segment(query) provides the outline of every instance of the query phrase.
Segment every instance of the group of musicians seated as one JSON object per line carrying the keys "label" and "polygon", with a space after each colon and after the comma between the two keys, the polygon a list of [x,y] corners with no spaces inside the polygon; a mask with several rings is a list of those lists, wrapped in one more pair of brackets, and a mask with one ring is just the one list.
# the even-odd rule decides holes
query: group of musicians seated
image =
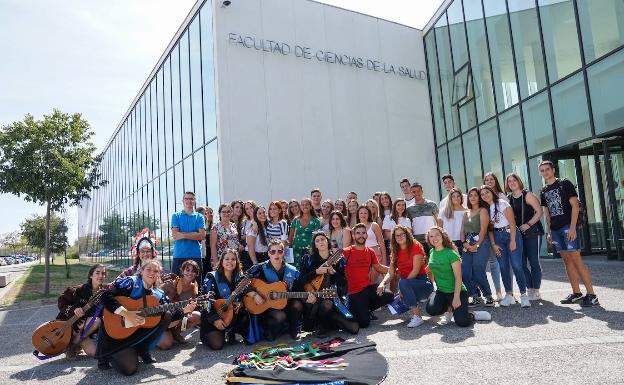
{"label": "group of musicians seated", "polygon": [[[68,289],[59,299],[59,319],[66,319],[74,314],[83,318],[76,325],[73,350],[84,350],[86,354],[98,358],[98,368],[105,369],[112,367],[127,376],[137,372],[139,359],[145,363],[155,362],[149,351],[154,348],[167,349],[176,341],[185,344],[184,332],[199,325],[201,342],[213,350],[221,350],[226,342],[236,342],[235,334],[242,336],[245,343],[252,344],[263,339],[271,341],[285,332],[295,339],[300,331],[315,332],[320,337],[325,337],[330,330],[341,330],[354,334],[369,325],[372,311],[393,301],[395,295],[384,287],[391,274],[399,274],[396,260],[392,259],[390,268],[379,263],[374,252],[365,247],[367,228],[359,223],[353,229],[354,245],[343,250],[343,257],[331,266],[323,265],[332,255],[328,236],[321,232],[314,234],[309,255],[305,256],[300,271],[284,261],[285,246],[279,239],[269,242],[268,260],[253,266],[244,277],[237,250],[230,249],[221,255],[215,270],[207,274],[201,289],[196,282],[200,269],[196,262],[188,260],[181,265],[181,276],[163,275],[162,266],[155,257],[154,237],[145,236],[138,240],[133,250],[136,256],[133,266],[118,276],[107,288],[104,283],[106,274],[105,265],[95,264],[89,271],[89,279],[86,284]],[[94,307],[85,314],[80,308],[91,296],[104,287],[108,289],[101,296],[101,304],[105,310],[118,315],[131,325],[140,325],[145,321],[137,312],[128,310],[120,304],[119,297],[127,297],[136,300],[152,295],[162,304],[193,299],[201,292],[212,293],[212,300],[228,299],[235,290],[241,295],[233,299],[235,303],[233,317],[224,317],[223,309],[216,306],[198,306],[194,300],[182,308],[161,313],[160,321],[155,327],[139,329],[127,338],[119,339],[111,337],[99,319],[89,322],[97,314]],[[288,292],[298,292],[299,298],[289,298],[284,309],[270,308],[259,314],[253,314],[251,307],[260,307],[269,299],[259,294],[252,284],[236,290],[241,279],[256,278],[268,284],[282,281]],[[312,283],[317,285],[313,291],[329,288],[336,290],[337,296],[327,298],[305,293]],[[424,267],[423,256],[419,255],[412,267],[419,275]],[[371,280],[371,271],[387,275],[380,285]],[[410,246],[400,239],[401,248]],[[245,309],[240,302],[247,302],[249,309]],[[404,234],[412,235],[406,228]]]}

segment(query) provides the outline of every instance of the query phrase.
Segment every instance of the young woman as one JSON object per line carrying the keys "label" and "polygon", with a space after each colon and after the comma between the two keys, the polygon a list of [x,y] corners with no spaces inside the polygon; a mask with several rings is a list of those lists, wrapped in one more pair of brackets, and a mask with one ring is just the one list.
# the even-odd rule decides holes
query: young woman
{"label": "young woman", "polygon": [[494,301],[486,273],[486,268],[491,250],[489,241],[488,228],[490,223],[488,210],[482,206],[478,187],[474,187],[469,190],[467,195],[469,208],[464,213],[462,222],[461,233],[462,277],[463,281],[467,287],[470,298],[469,306],[476,306],[480,300],[477,288],[479,288],[485,297],[485,306],[494,306]]}
{"label": "young woman", "polygon": [[[360,206],[357,211],[358,221],[366,226],[367,232],[367,237],[365,246],[374,250],[381,264],[386,265],[386,253],[383,241],[383,237],[380,226],[373,220],[373,215],[368,206]],[[374,281],[378,274],[373,274],[372,279]]]}
{"label": "young woman", "polygon": [[382,225],[382,229],[384,234],[384,238],[391,239],[391,234],[395,227],[399,224],[411,229],[412,225],[411,221],[407,214],[406,205],[405,199],[401,198],[397,198],[394,202],[392,207],[392,211],[390,215],[385,217]]}
{"label": "young woman", "polygon": [[330,247],[332,250],[341,249],[351,245],[352,241],[351,232],[347,225],[346,221],[344,217],[340,211],[335,210],[330,214],[329,233]]}
{"label": "young woman", "polygon": [[288,209],[288,218],[287,216],[288,223],[290,226],[293,221],[296,218],[301,214],[301,208],[300,204],[297,200],[293,199],[289,202]]}
{"label": "young woman", "polygon": [[[250,275],[255,278],[259,278],[268,283],[272,283],[280,281],[285,283],[289,291],[293,290],[296,281],[299,276],[299,271],[293,266],[284,262],[283,258],[285,249],[283,243],[279,240],[272,240],[269,245],[269,260],[257,265],[251,270]],[[265,338],[270,341],[274,341],[286,322],[289,335],[295,340],[298,335],[298,325],[304,306],[302,301],[298,299],[289,299],[287,306],[284,310],[269,309],[260,315],[260,319],[263,326]],[[261,305],[266,299],[251,288],[245,295],[252,297],[256,304]],[[310,294],[307,299],[307,303],[314,303],[317,298]],[[310,202],[310,206],[306,211],[308,212],[313,209]]]}
{"label": "young woman", "polygon": [[[492,278],[496,292],[497,296],[496,300],[499,301],[503,299],[502,289],[501,282],[501,270],[498,258],[497,259],[493,252],[489,255],[489,265]],[[507,201],[507,197],[502,190],[501,186],[497,177],[493,172],[487,172],[484,177],[483,184],[491,188],[498,197],[503,200]]]}
{"label": "young woman", "polygon": [[309,249],[311,244],[312,233],[321,228],[320,222],[316,215],[310,199],[308,198],[301,199],[301,215],[293,220],[290,226],[289,237],[288,243],[292,245],[294,257],[294,266],[298,268],[300,265],[303,255],[309,253]]}
{"label": "young woman", "polygon": [[231,216],[235,210],[226,204],[221,204],[218,209],[219,217],[219,222],[215,224],[211,230],[210,240],[211,254],[212,259],[211,264],[212,266],[216,266],[217,261],[225,251],[225,250],[233,248],[239,250],[240,248],[239,235],[237,229],[236,224],[230,221]]}
{"label": "young woman", "polygon": [[511,173],[506,178],[505,182],[506,190],[510,193],[508,197],[514,213],[515,223],[520,231],[519,235],[522,239],[522,243],[523,269],[527,286],[529,300],[540,300],[541,298],[539,291],[541,285],[542,271],[539,259],[541,244],[541,240],[544,233],[544,229],[541,220],[543,213],[540,201],[535,194],[524,189],[524,185],[520,177],[515,173]]}
{"label": "young woman", "polygon": [[[96,357],[100,360],[97,366],[101,369],[110,369],[109,362],[119,372],[125,375],[131,375],[137,372],[139,356],[145,364],[156,362],[148,351],[156,345],[164,349],[172,345],[171,335],[163,334],[168,327],[176,325],[175,321],[181,320],[185,314],[191,314],[195,308],[195,303],[191,302],[187,306],[172,313],[168,311],[163,314],[158,325],[152,328],[139,328],[130,337],[123,339],[114,339],[109,336],[104,328],[100,328]],[[137,275],[117,280],[113,283],[112,288],[106,291],[102,297],[102,303],[106,309],[113,313],[121,315],[126,321],[136,325],[141,323],[145,320],[136,312],[125,309],[114,297],[124,296],[139,300],[145,296],[155,296],[161,304],[168,303],[168,299],[161,290],[157,288],[159,278],[162,268],[159,262],[155,260],[149,260],[144,263]]]}
{"label": "young woman", "polygon": [[358,222],[358,217],[357,215],[358,207],[360,207],[359,203],[355,200],[353,199],[348,201],[347,206],[347,215],[346,219],[347,221],[347,225],[349,228],[353,228]]}
{"label": "young woman", "polygon": [[307,284],[311,282],[320,275],[324,276],[322,285],[317,289],[321,290],[330,287],[337,288],[339,299],[318,299],[313,303],[306,304],[306,315],[304,319],[304,330],[317,331],[319,338],[326,338],[328,330],[343,330],[352,334],[357,334],[359,326],[345,305],[344,300],[347,293],[347,284],[344,269],[345,264],[344,259],[340,259],[337,263],[329,267],[321,267],[331,254],[328,235],[323,232],[316,232],[312,239],[311,254],[305,256],[302,265],[301,274],[298,281],[300,291]]}
{"label": "young woman", "polygon": [[490,241],[492,245],[492,249],[499,261],[503,283],[506,293],[505,298],[499,302],[501,306],[507,306],[515,304],[516,300],[513,296],[513,286],[511,274],[511,270],[513,270],[521,295],[521,307],[530,307],[531,305],[526,292],[526,286],[524,273],[522,269],[522,239],[518,234],[512,207],[504,200],[500,200],[493,190],[490,187],[483,185],[480,190],[480,195],[483,202],[489,207],[490,221],[493,226],[493,233],[490,233]]}
{"label": "young woman", "polygon": [[334,204],[334,210],[341,212],[344,217],[348,216],[347,215],[347,206],[344,200],[340,199],[337,199]]}
{"label": "young woman", "polygon": [[433,290],[433,286],[427,276],[425,269],[425,254],[424,249],[420,243],[414,239],[410,228],[399,224],[393,230],[391,236],[391,251],[390,264],[388,268],[388,272],[381,283],[385,286],[386,282],[390,281],[396,278],[399,279],[398,286],[402,297],[406,304],[410,306],[411,314],[411,319],[407,326],[410,328],[417,327],[423,323],[419,306],[421,302],[427,301]]}
{"label": "young woman", "polygon": [[380,221],[379,213],[379,209],[380,211],[379,205],[375,199],[370,199],[366,201],[366,205],[369,209],[371,213],[371,217],[372,221],[377,223],[379,226],[379,219]]}
{"label": "young woman", "polygon": [[270,203],[268,210],[269,221],[266,227],[266,231],[267,237],[269,241],[273,239],[279,239],[286,243],[288,239],[288,222],[284,219],[283,212],[279,201],[274,201]]}
{"label": "young woman", "polygon": [[279,205],[282,211],[282,219],[284,219],[288,224],[288,201],[284,200],[281,200],[279,201]]}
{"label": "young woman", "polygon": [[[173,279],[163,282],[160,288],[171,302],[177,302],[190,299],[196,297],[199,293],[197,281],[197,277],[200,273],[199,265],[194,261],[188,260],[183,262],[180,268],[182,275]],[[185,337],[181,335],[182,331],[192,328],[200,323],[200,311],[193,311],[192,313],[185,315],[181,322],[175,327],[170,329],[165,333],[171,333],[171,337],[180,344],[186,343]]]}
{"label": "young woman", "polygon": [[251,267],[251,266],[268,260],[268,238],[266,232],[266,228],[269,224],[265,207],[259,206],[254,209],[253,216],[254,221],[247,231],[246,242],[246,249],[247,253],[244,254],[242,262],[244,272]]}
{"label": "young woman", "polygon": [[[233,200],[230,205],[232,209],[230,221],[234,223],[238,234],[239,234],[239,253],[242,249],[243,245],[242,233],[241,231],[244,218],[244,203],[240,200]],[[215,260],[219,258],[219,256],[212,256]]]}
{"label": "young woman", "polygon": [[211,230],[213,226],[214,222],[214,216],[213,209],[208,206],[197,208],[197,211],[205,217],[205,222],[206,236],[204,248],[205,248],[205,254],[202,261],[202,273],[204,277],[201,277],[202,282],[206,273],[212,270],[212,263],[210,242],[210,238]]}
{"label": "young woman", "polygon": [[461,259],[455,245],[443,228],[435,226],[428,231],[426,238],[431,247],[431,252],[426,270],[431,281],[435,283],[436,289],[435,294],[426,305],[426,310],[429,315],[434,316],[451,311],[456,324],[461,327],[469,326],[476,320],[490,320],[491,316],[488,312],[480,311],[468,312],[468,291],[462,281]]}
{"label": "young woman", "polygon": [[[95,357],[97,343],[93,338],[94,334],[101,325],[101,316],[98,315],[89,329],[85,331],[86,327],[92,318],[96,313],[96,306],[92,306],[86,313],[81,308],[85,306],[91,297],[104,287],[104,281],[106,277],[106,267],[102,264],[97,263],[91,266],[87,275],[87,282],[81,285],[67,288],[59,298],[57,302],[59,311],[56,320],[68,320],[75,315],[80,318],[73,324],[72,331],[71,345],[76,347],[67,351],[66,356],[71,358],[77,355],[81,349],[90,357]],[[81,339],[81,333],[85,333],[84,339]]]}
{"label": "young woman", "polygon": [[444,211],[440,217],[442,219],[443,227],[459,250],[462,246],[462,241],[461,228],[466,209],[464,208],[463,195],[461,191],[456,188],[452,188],[448,194],[448,199],[447,203],[444,207]]}
{"label": "young woman", "polygon": [[243,209],[244,207],[244,218],[240,230],[239,228],[242,248],[241,253],[241,260],[245,266],[246,261],[250,260],[248,249],[247,240],[247,236],[254,222],[254,211],[258,205],[253,201],[249,200],[244,202]]}
{"label": "young woman", "polygon": [[[200,339],[204,345],[208,346],[211,350],[221,350],[224,346],[227,334],[229,341],[234,341],[234,334],[238,333],[245,337],[247,334],[248,314],[245,310],[241,308],[234,314],[234,318],[229,325],[225,325],[217,312],[217,309],[213,306],[210,311],[202,310],[201,316]],[[212,292],[215,300],[222,299],[229,299],[231,294],[235,289],[241,278],[241,265],[236,249],[228,249],[223,253],[218,262],[216,270],[208,273],[203,284],[205,293]],[[236,298],[236,302],[240,302],[240,298]]]}
{"label": "young woman", "polygon": [[[378,223],[381,227],[386,217],[391,215],[393,210],[393,204],[391,196],[388,192],[385,191],[381,193],[379,201],[380,201],[379,212],[379,219]],[[389,235],[386,239],[390,239]]]}
{"label": "young woman", "polygon": [[334,206],[331,200],[325,200],[321,205],[321,217],[319,218],[321,223],[321,228],[324,232],[328,233],[329,231],[330,213],[334,210]]}
{"label": "young woman", "polygon": [[159,243],[154,234],[149,233],[151,232],[147,228],[138,232],[134,238],[130,252],[130,256],[133,260],[133,264],[127,269],[120,273],[117,278],[121,278],[134,275],[136,274],[144,262],[148,260],[155,259],[157,255],[156,246]]}

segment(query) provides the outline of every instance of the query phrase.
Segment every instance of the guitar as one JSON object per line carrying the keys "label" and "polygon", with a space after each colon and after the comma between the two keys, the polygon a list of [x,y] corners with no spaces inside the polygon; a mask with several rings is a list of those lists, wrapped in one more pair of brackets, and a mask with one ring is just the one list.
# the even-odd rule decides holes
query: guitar
{"label": "guitar", "polygon": [[[314,292],[320,290],[324,282],[327,275],[325,274],[320,274],[310,282],[304,285],[304,289],[308,292]],[[338,249],[331,255],[328,258],[320,267],[329,267],[333,265],[339,261],[343,256],[343,249]]]}
{"label": "guitar", "polygon": [[[209,295],[203,295],[183,301],[165,304],[161,304],[157,298],[149,294],[146,298],[133,299],[123,296],[118,296],[114,298],[129,311],[136,311],[139,316],[144,317],[144,323],[139,325],[129,325],[122,316],[114,313],[105,308],[103,314],[103,324],[108,335],[114,339],[124,339],[130,336],[136,331],[141,328],[152,328],[156,326],[160,323],[163,313],[167,311],[173,311],[187,306],[190,302],[195,301],[199,305],[204,305],[208,310],[214,299]],[[143,299],[147,301],[144,307]]]}
{"label": "guitar", "polygon": [[232,321],[235,313],[237,313],[240,308],[240,302],[234,302],[234,299],[240,295],[251,283],[251,279],[247,275],[243,275],[242,279],[237,285],[230,295],[228,299],[219,299],[215,300],[214,306],[217,313],[227,328]]}
{"label": "guitar", "polygon": [[250,313],[255,315],[260,314],[271,308],[280,310],[286,307],[288,298],[295,298],[306,299],[310,293],[319,298],[337,298],[337,291],[334,289],[325,289],[321,291],[311,292],[288,292],[286,283],[281,281],[269,284],[259,279],[251,279],[251,286],[255,292],[265,299],[265,302],[260,305],[256,304],[253,298],[246,296],[243,301],[246,308]]}
{"label": "guitar", "polygon": [[[47,322],[41,325],[34,330],[31,338],[32,344],[37,351],[47,356],[52,356],[60,354],[67,349],[71,341],[73,324],[81,318],[74,314],[69,320],[55,320]],[[99,302],[103,293],[107,289],[101,289],[89,299],[86,305],[81,308],[85,313]]]}

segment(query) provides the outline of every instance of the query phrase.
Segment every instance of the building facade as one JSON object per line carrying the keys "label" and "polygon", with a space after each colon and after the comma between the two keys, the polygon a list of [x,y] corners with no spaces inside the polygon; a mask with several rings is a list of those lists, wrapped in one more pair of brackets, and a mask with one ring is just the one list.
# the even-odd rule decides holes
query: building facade
{"label": "building facade", "polygon": [[198,0],[128,110],[103,152],[102,177],[109,182],[104,188],[94,191],[90,200],[84,201],[79,213],[79,232],[82,254],[117,259],[127,257],[131,236],[144,227],[154,229],[160,241],[159,252],[165,256],[172,254],[169,221],[172,213],[181,210],[183,191],[195,191],[198,205],[208,205],[216,211],[220,203],[240,199],[252,199],[266,206],[273,199],[301,198],[309,195],[312,188],[319,187],[327,199],[343,198],[351,189],[366,197],[379,190],[389,190],[393,196],[400,195],[399,180],[404,177],[420,181],[437,195],[436,167],[422,31],[380,19],[308,0],[256,0],[232,1],[227,7],[222,1]]}
{"label": "building facade", "polygon": [[588,221],[582,232],[584,252],[606,253],[611,258],[623,258],[624,180],[624,103],[620,95],[624,85],[624,5],[621,0],[456,0],[445,2],[424,30],[425,46],[439,176],[451,172],[462,189],[481,185],[483,174],[491,170],[500,177],[515,171],[535,193],[543,187],[537,164],[543,159],[556,160],[560,177],[569,178],[577,187],[581,202],[587,211]]}

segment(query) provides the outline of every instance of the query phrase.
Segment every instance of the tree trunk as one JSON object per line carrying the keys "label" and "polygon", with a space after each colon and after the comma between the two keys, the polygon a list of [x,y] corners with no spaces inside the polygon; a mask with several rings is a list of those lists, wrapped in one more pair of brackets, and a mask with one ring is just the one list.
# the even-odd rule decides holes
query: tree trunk
{"label": "tree trunk", "polygon": [[51,211],[50,202],[47,203],[46,214],[45,237],[45,263],[44,286],[44,295],[49,295],[50,289],[50,231]]}

